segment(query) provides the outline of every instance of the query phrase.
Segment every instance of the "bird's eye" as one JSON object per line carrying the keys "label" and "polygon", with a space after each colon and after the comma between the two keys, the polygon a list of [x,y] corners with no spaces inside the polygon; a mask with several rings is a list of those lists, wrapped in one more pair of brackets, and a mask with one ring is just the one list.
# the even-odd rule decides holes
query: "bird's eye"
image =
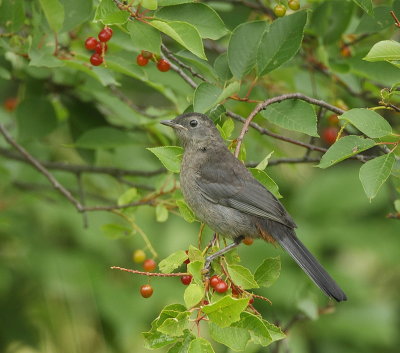
{"label": "bird's eye", "polygon": [[192,127],[196,127],[198,125],[198,121],[196,120],[191,120],[189,123],[190,126]]}

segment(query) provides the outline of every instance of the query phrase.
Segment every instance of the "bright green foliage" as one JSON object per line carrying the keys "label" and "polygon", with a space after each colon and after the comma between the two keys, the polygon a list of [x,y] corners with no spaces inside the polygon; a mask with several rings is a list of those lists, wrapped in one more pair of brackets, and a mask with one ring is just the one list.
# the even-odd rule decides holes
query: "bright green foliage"
{"label": "bright green foliage", "polygon": [[180,250],[170,255],[159,263],[159,267],[161,272],[165,273],[169,273],[176,269],[176,268],[180,266],[187,257],[186,253],[182,250]]}
{"label": "bright green foliage", "polygon": [[280,256],[273,258],[268,258],[264,259],[263,263],[258,267],[255,273],[255,279],[260,286],[269,287],[277,280],[280,274],[281,269],[281,265]]}

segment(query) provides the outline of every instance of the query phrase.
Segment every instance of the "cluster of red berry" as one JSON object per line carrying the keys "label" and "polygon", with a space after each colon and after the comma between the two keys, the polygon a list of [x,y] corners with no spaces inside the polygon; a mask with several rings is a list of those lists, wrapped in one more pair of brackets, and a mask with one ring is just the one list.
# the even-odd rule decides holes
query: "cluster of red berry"
{"label": "cluster of red berry", "polygon": [[[146,259],[146,255],[144,251],[140,249],[133,251],[132,258],[135,263],[142,263],[142,266],[145,272],[152,272],[156,269],[157,265],[157,263],[152,259]],[[145,284],[140,287],[140,292],[142,296],[142,297],[147,298],[151,297],[153,293],[153,289],[151,285],[149,284]]]}
{"label": "cluster of red berry", "polygon": [[111,39],[113,32],[111,28],[106,27],[100,31],[98,35],[98,40],[93,37],[88,37],[85,42],[86,49],[95,51],[95,53],[90,57],[90,61],[93,66],[97,66],[101,65],[104,61],[104,56],[108,48],[106,43]]}
{"label": "cluster of red berry", "polygon": [[157,58],[153,53],[146,51],[143,50],[137,57],[136,60],[138,65],[141,66],[146,66],[149,62],[151,60],[155,62],[156,62],[157,68],[158,70],[162,72],[166,72],[170,70],[171,65],[170,64],[167,60],[161,58]]}

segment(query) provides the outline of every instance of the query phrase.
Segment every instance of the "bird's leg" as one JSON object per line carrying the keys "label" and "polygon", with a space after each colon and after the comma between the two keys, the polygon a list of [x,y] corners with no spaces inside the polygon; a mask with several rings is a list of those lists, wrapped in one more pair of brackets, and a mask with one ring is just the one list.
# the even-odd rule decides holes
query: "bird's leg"
{"label": "bird's leg", "polygon": [[244,238],[244,236],[240,236],[236,238],[235,238],[233,243],[232,243],[209,256],[205,258],[205,264],[203,270],[206,274],[208,272],[212,261],[217,258],[221,256],[238,246]]}

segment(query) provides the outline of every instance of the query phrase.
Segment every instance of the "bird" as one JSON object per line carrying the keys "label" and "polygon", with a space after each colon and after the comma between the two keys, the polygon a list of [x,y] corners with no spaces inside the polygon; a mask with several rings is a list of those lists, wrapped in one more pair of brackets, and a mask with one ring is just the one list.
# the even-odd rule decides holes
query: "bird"
{"label": "bird", "polygon": [[244,238],[260,238],[270,243],[278,244],[285,250],[320,289],[329,297],[339,302],[347,300],[347,296],[339,286],[318,261],[298,238],[295,232],[297,225],[281,203],[272,193],[256,180],[244,164],[231,153],[212,120],[204,114],[194,112],[180,115],[171,120],[164,120],[160,122],[173,129],[184,150],[180,173],[180,185],[185,201],[200,221],[206,224],[217,233],[233,240],[231,244],[206,258],[206,268],[216,258],[239,245]]}

